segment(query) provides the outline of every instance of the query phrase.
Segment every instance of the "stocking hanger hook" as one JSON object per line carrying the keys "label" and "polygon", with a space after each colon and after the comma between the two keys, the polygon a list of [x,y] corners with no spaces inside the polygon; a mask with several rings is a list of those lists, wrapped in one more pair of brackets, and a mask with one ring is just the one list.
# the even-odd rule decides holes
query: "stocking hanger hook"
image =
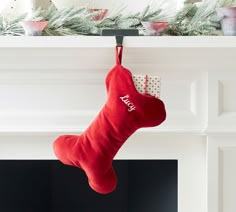
{"label": "stocking hanger hook", "polygon": [[139,32],[138,29],[103,29],[101,35],[104,36],[115,36],[116,40],[116,46],[120,47],[123,46],[123,40],[124,36],[139,36]]}

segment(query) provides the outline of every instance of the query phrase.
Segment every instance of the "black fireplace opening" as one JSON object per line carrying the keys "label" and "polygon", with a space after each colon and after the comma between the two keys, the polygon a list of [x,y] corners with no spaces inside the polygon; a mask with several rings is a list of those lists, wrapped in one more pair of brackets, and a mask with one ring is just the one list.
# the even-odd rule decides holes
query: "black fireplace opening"
{"label": "black fireplace opening", "polygon": [[109,194],[104,195],[96,193],[89,187],[86,176],[82,170],[71,166],[66,166],[56,160],[0,160],[0,211],[5,212],[177,212],[178,196],[177,198],[178,188],[178,160],[113,160],[113,166],[117,174],[118,182],[117,187],[115,191]]}

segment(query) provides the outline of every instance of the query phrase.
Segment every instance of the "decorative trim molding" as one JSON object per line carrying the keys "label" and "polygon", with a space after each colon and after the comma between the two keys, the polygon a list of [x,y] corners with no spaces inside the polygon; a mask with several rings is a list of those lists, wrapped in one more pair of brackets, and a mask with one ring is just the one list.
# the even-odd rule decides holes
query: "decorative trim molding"
{"label": "decorative trim molding", "polygon": [[[6,36],[2,36],[0,39],[0,48],[56,48],[54,49],[63,48],[114,48],[116,45],[115,38],[111,36],[105,36],[107,37],[99,36],[60,36],[28,37],[22,36],[16,37]],[[236,38],[233,36],[183,36],[185,37],[177,36],[145,36],[134,37],[130,36],[124,38],[124,47],[131,48],[198,48],[214,48],[212,49],[221,48],[229,48],[231,49],[236,47]]]}
{"label": "decorative trim molding", "polygon": [[[222,153],[226,150],[234,150],[236,153],[236,144],[235,142],[236,136],[231,134],[229,135],[213,135],[208,137],[207,148],[207,152],[208,174],[208,212],[221,212],[226,211],[223,208],[225,198],[224,195],[229,195],[228,198],[232,200],[232,197],[234,200],[234,196],[231,195],[233,194],[221,193],[224,191],[222,190],[225,185],[223,183],[223,178],[222,178],[224,173],[222,159]],[[235,168],[231,170],[234,174],[236,172]],[[234,187],[236,184],[232,185],[230,185]],[[226,176],[229,177],[229,175]],[[230,209],[233,210],[233,208]]]}

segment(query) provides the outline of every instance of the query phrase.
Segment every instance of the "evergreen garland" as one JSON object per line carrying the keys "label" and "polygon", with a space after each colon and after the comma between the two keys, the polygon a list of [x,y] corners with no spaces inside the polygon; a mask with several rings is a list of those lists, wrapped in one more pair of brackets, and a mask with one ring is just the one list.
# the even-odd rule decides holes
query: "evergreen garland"
{"label": "evergreen garland", "polygon": [[151,9],[151,6],[147,6],[142,12],[140,12],[133,14],[124,16],[120,15],[115,15],[111,17],[108,17],[101,21],[96,24],[99,34],[102,29],[110,28],[111,29],[136,29],[143,30],[142,27],[142,22],[147,21],[159,21],[168,20],[171,18],[167,13],[161,14],[164,12],[160,9],[156,10]]}
{"label": "evergreen garland", "polygon": [[166,30],[162,33],[167,35],[184,36],[188,36],[209,35],[218,35],[220,28],[220,19],[216,13],[216,9],[222,7],[228,7],[236,5],[236,0],[206,0],[199,4],[193,3],[186,4],[183,8],[170,23]]}
{"label": "evergreen garland", "polygon": [[[53,6],[46,10],[40,9],[36,10],[30,20],[39,21],[48,20],[48,25],[42,35],[49,36],[80,35],[100,35],[102,29],[133,29],[131,28],[139,29],[142,35],[143,29],[141,22],[150,21],[154,22],[159,21],[169,21],[169,25],[161,35],[189,36],[202,35],[217,35],[220,28],[220,20],[216,14],[216,8],[236,5],[236,0],[206,0],[199,4],[195,3],[186,3],[183,9],[177,13],[174,17],[171,17],[170,12],[159,8],[155,9],[155,7],[149,5],[140,12],[124,16],[119,11],[115,14],[111,14],[100,21],[95,21],[94,19],[100,12],[94,13],[89,12],[87,8],[67,8],[60,10],[56,10]],[[0,35],[3,36],[9,35],[16,36],[24,35],[24,31],[19,22],[27,19],[26,13],[11,20],[9,17],[0,16]]]}

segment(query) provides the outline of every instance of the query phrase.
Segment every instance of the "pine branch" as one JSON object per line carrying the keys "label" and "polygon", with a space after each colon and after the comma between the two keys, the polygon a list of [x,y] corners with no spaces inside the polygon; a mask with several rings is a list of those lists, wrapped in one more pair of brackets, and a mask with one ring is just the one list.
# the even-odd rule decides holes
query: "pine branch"
{"label": "pine branch", "polygon": [[24,19],[26,15],[25,14],[18,17],[11,19],[11,17],[9,18],[3,17],[5,16],[0,16],[0,35],[3,36],[7,35],[16,36],[22,35],[24,34],[24,30],[23,29],[20,25],[19,23]]}
{"label": "pine branch", "polygon": [[220,28],[220,19],[216,14],[216,8],[220,7],[233,6],[235,5],[235,0],[205,0],[201,5],[197,7],[195,3],[193,4],[188,4],[178,13],[173,21],[172,21],[164,32],[164,34],[173,35],[177,35],[175,36],[182,35],[186,36],[199,35],[214,35],[216,31]]}
{"label": "pine branch", "polygon": [[154,10],[156,9],[153,8],[152,10],[150,5],[149,5],[145,7],[143,11],[135,13],[136,14],[130,14],[125,16],[119,15],[121,14],[116,14],[112,17],[108,17],[96,25],[100,31],[105,28],[114,28],[123,29],[142,28],[142,24],[140,24],[144,21],[161,21],[166,20],[170,17],[161,9]]}

